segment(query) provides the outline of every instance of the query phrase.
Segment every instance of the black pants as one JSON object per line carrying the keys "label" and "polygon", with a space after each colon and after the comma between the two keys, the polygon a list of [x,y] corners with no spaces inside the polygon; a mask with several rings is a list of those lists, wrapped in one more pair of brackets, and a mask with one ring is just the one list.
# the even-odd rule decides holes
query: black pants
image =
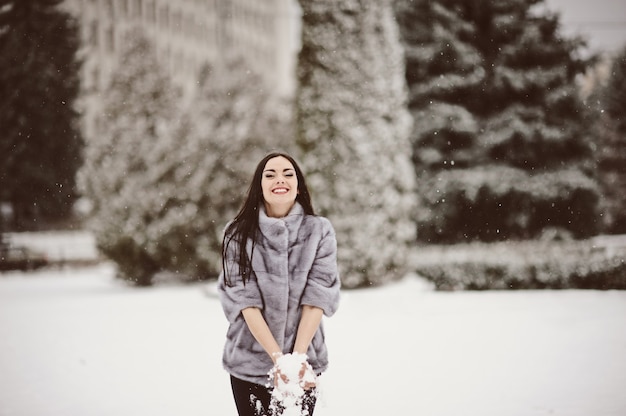
{"label": "black pants", "polygon": [[[279,416],[280,413],[275,413],[270,410],[270,405],[272,389],[264,386],[242,380],[231,375],[231,384],[235,402],[239,416]],[[305,392],[303,404],[308,410],[308,416],[313,416],[316,399],[315,388]]]}

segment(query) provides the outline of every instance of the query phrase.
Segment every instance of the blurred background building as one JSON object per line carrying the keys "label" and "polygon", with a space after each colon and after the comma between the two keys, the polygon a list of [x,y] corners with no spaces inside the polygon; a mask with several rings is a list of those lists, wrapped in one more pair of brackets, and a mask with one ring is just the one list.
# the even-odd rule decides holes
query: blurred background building
{"label": "blurred background building", "polygon": [[[88,114],[97,107],[97,92],[107,88],[111,72],[117,63],[118,55],[124,34],[130,27],[140,26],[154,43],[159,59],[167,69],[173,80],[187,92],[193,91],[200,71],[205,64],[219,61],[222,56],[233,53],[243,56],[262,77],[268,90],[278,97],[291,97],[295,90],[295,66],[300,43],[300,10],[296,0],[66,0],[66,6],[79,20],[82,40],[84,45],[83,87],[92,97],[86,108]],[[89,114],[85,115],[85,124],[89,128]]]}
{"label": "blurred background building", "polygon": [[154,42],[160,58],[172,76],[184,86],[191,88],[203,64],[218,60],[222,55],[232,52],[239,53],[249,59],[266,81],[268,88],[280,95],[291,95],[294,89],[294,73],[296,53],[299,48],[299,9],[296,0],[178,0],[173,2],[166,0],[67,0],[69,8],[79,17],[83,40],[88,48],[90,61],[84,70],[87,87],[105,88],[124,33],[130,26],[140,26]]}

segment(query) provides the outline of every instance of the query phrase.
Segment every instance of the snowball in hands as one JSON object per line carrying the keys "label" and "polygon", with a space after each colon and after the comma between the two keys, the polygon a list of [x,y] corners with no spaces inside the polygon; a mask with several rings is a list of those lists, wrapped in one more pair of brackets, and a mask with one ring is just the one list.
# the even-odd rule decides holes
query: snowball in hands
{"label": "snowball in hands", "polygon": [[[270,383],[273,379],[275,387],[272,392],[273,402],[278,405],[284,408],[283,416],[306,416],[309,410],[305,409],[301,412],[303,398],[305,391],[305,386],[314,384],[316,377],[309,363],[308,364],[306,354],[293,353],[283,355],[277,359],[276,364],[270,374]],[[304,366],[304,373],[302,379],[300,375],[302,372]]]}

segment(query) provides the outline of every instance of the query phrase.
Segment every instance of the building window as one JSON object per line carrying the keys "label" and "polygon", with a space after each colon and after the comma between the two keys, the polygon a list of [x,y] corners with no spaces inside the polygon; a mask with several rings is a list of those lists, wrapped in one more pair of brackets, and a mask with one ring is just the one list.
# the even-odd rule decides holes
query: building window
{"label": "building window", "polygon": [[89,25],[89,29],[88,42],[91,46],[97,47],[99,43],[99,28],[98,21],[96,20],[92,20]]}
{"label": "building window", "polygon": [[158,23],[159,27],[165,30],[169,29],[169,9],[167,5],[166,5],[159,7],[159,12]]}
{"label": "building window", "polygon": [[156,22],[156,7],[154,1],[150,0],[145,2],[144,7],[144,16],[147,22],[151,24],[155,24]]}
{"label": "building window", "polygon": [[106,51],[111,53],[115,51],[115,35],[114,30],[112,26],[108,26],[105,30],[104,42],[104,46],[105,50]]}
{"label": "building window", "polygon": [[104,9],[104,15],[109,19],[113,19],[115,18],[113,1],[111,0],[105,0],[103,5]]}
{"label": "building window", "polygon": [[129,15],[134,18],[137,18],[141,16],[141,0],[130,0],[131,2],[131,6],[129,11]]}
{"label": "building window", "polygon": [[179,33],[181,28],[181,23],[182,17],[180,12],[178,11],[177,11],[172,13],[171,20],[171,28],[174,32]]}
{"label": "building window", "polygon": [[123,17],[127,17],[128,15],[128,0],[119,0],[117,6],[118,13]]}

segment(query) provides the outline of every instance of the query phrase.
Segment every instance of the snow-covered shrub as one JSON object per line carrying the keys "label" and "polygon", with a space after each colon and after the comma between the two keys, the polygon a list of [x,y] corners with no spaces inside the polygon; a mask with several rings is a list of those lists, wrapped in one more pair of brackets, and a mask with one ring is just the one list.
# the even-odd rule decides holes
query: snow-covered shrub
{"label": "snow-covered shrub", "polygon": [[415,242],[415,226],[410,217],[415,205],[413,169],[410,162],[410,145],[408,139],[410,120],[406,107],[406,84],[404,78],[404,64],[397,27],[389,0],[347,1],[324,0],[315,2],[301,1],[303,12],[303,44],[298,67],[299,89],[297,97],[299,157],[311,188],[314,206],[320,214],[330,217],[337,232],[339,264],[342,282],[345,288],[380,283],[404,275],[409,247]]}
{"label": "snow-covered shrub", "polygon": [[285,136],[285,120],[270,116],[276,107],[268,105],[266,94],[260,89],[261,81],[238,61],[228,60],[225,68],[215,68],[206,74],[196,95],[184,101],[161,68],[151,45],[140,32],[133,31],[129,35],[118,69],[113,73],[111,86],[103,96],[104,109],[98,134],[90,140],[86,155],[87,162],[81,174],[85,192],[94,204],[92,223],[99,249],[117,264],[120,277],[144,285],[150,284],[156,273],[162,271],[176,274],[182,279],[202,279],[216,276],[220,267],[220,247],[222,231],[228,220],[232,218],[244,195],[254,166],[269,147],[268,142],[276,144]]}
{"label": "snow-covered shrub", "polygon": [[540,237],[545,230],[559,228],[565,230],[575,237],[591,236],[600,226],[598,207],[599,191],[596,183],[577,170],[568,170],[545,173],[529,176],[524,170],[502,167],[490,168],[458,169],[439,172],[428,181],[422,182],[419,204],[426,209],[418,210],[417,223],[420,240],[435,243],[447,243],[476,240],[487,241]]}
{"label": "snow-covered shrub", "polygon": [[566,241],[568,242],[530,243],[511,242],[503,243],[421,247],[416,253],[414,264],[415,272],[433,282],[437,290],[506,290],[529,289],[573,289],[620,290],[626,289],[626,248],[622,247],[609,250],[597,249],[591,240]]}

